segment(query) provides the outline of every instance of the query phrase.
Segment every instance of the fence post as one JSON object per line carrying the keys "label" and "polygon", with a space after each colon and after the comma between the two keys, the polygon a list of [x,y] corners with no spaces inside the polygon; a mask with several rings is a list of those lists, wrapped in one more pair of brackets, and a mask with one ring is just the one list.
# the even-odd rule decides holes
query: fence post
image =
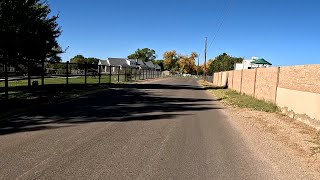
{"label": "fence post", "polygon": [[109,84],[111,84],[112,80],[112,73],[111,66],[110,64],[109,73]]}
{"label": "fence post", "polygon": [[130,79],[130,82],[132,80],[132,76],[133,72],[132,74],[133,69],[131,67],[130,70],[130,77],[129,75]]}
{"label": "fence post", "polygon": [[143,68],[143,81],[145,78],[145,72]]}
{"label": "fence post", "polygon": [[44,86],[44,79],[45,71],[45,67],[44,60],[42,60],[42,70],[41,77],[42,89]]}
{"label": "fence post", "polygon": [[85,63],[85,87],[87,84],[87,65],[89,64]]}
{"label": "fence post", "polygon": [[30,66],[31,68],[30,61],[29,59],[28,63],[27,67],[28,65],[27,69],[28,79],[28,86],[30,89],[31,85],[31,78],[30,71],[31,73],[30,68],[31,70]]}
{"label": "fence post", "polygon": [[4,64],[4,68],[5,68],[4,72],[5,80],[5,98],[7,101],[9,97],[8,94],[8,74],[7,65],[7,61],[5,61]]}
{"label": "fence post", "polygon": [[98,65],[98,70],[99,82],[99,86],[101,83],[101,65]]}
{"label": "fence post", "polygon": [[137,80],[136,75],[137,77],[137,68],[135,68],[135,82]]}
{"label": "fence post", "polygon": [[69,82],[69,61],[67,61],[66,66],[66,83],[68,86]]}
{"label": "fence post", "polygon": [[120,82],[120,65],[118,68],[118,82]]}
{"label": "fence post", "polygon": [[125,67],[125,83],[127,80],[127,69]]}
{"label": "fence post", "polygon": [[141,69],[139,69],[139,81],[141,78]]}

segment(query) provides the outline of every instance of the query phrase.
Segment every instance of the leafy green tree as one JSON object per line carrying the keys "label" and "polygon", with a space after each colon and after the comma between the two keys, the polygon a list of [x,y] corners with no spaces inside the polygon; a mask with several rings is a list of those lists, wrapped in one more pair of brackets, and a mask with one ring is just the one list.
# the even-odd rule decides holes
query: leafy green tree
{"label": "leafy green tree", "polygon": [[97,66],[99,61],[99,59],[97,58],[92,57],[88,58],[86,58],[82,55],[76,55],[76,56],[70,59],[70,60],[71,63],[75,63],[76,64],[75,68],[84,69],[85,65],[86,64],[87,64],[87,68],[93,68]]}
{"label": "leafy green tree", "polygon": [[128,59],[139,59],[145,62],[150,61],[154,61],[156,59],[155,50],[147,48],[142,48],[144,49],[139,49],[132,54],[128,56]]}
{"label": "leafy green tree", "polygon": [[76,56],[70,59],[71,64],[72,63],[81,64],[85,64],[87,62],[86,58],[82,55],[76,55]]}
{"label": "leafy green tree", "polygon": [[94,65],[98,65],[100,59],[92,57],[88,58],[86,58],[87,63],[90,64]]}
{"label": "leafy green tree", "polygon": [[58,43],[57,40],[61,33],[61,29],[57,23],[58,15],[56,15],[49,17],[51,11],[47,1],[35,0],[29,0],[25,1],[17,0],[0,0],[0,55],[1,61],[8,62],[11,64],[25,64],[28,62],[38,62],[46,60],[58,62],[62,59],[58,56],[62,51]]}
{"label": "leafy green tree", "polygon": [[222,54],[218,56],[213,60],[209,60],[208,65],[207,63],[208,74],[212,74],[215,72],[227,71],[232,70],[234,69],[235,63],[241,63],[243,60],[243,58],[241,58],[233,57],[225,53]]}
{"label": "leafy green tree", "polygon": [[168,70],[164,68],[164,60],[157,60],[153,63],[159,65],[160,66],[162,70]]}

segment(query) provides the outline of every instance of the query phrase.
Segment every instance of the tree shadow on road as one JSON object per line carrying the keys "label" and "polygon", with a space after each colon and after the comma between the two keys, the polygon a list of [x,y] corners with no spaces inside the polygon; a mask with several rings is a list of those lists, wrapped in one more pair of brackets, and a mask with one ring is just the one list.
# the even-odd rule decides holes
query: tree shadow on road
{"label": "tree shadow on road", "polygon": [[204,89],[196,86],[182,85],[145,84],[131,84],[129,85],[112,85],[110,89],[86,96],[81,97],[75,100],[66,103],[45,105],[45,106],[34,109],[34,111],[19,115],[0,121],[0,135],[4,135],[21,132],[35,131],[65,127],[88,123],[101,122],[117,122],[138,121],[161,120],[169,120],[177,117],[178,116],[186,116],[191,114],[196,111],[204,111],[221,108],[212,104],[213,99],[181,98],[172,96],[168,97],[147,91],[150,89],[159,89],[160,91],[164,89],[172,89],[201,90],[205,91]]}

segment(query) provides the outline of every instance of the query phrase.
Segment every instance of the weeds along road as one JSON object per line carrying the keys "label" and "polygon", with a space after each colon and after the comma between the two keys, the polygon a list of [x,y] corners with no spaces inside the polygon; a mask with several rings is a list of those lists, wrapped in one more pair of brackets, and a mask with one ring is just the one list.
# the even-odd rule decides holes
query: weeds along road
{"label": "weeds along road", "polygon": [[82,97],[76,100],[62,104],[48,105],[29,113],[17,116],[7,120],[0,120],[0,179],[287,179],[314,178],[295,170],[300,167],[283,167],[289,169],[287,174],[280,171],[281,167],[270,160],[273,154],[268,154],[268,149],[254,150],[247,145],[247,140],[243,133],[224,112],[219,103],[193,79],[172,79],[168,78],[152,82],[148,84],[120,85],[112,89]]}

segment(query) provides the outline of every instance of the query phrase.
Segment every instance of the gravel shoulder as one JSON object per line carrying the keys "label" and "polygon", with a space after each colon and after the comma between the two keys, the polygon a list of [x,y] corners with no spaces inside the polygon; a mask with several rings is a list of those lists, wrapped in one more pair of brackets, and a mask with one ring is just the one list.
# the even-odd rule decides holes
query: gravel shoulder
{"label": "gravel shoulder", "polygon": [[[246,108],[241,108],[229,105],[222,102],[224,108],[223,110],[227,115],[232,123],[246,139],[246,143],[251,149],[256,151],[268,161],[282,174],[286,174],[290,176],[294,179],[320,179],[320,161],[319,154],[315,153],[312,149],[318,145],[314,142],[319,140],[319,135],[316,129],[298,121],[278,113],[273,113],[258,111]],[[209,94],[213,95],[208,91]]]}

